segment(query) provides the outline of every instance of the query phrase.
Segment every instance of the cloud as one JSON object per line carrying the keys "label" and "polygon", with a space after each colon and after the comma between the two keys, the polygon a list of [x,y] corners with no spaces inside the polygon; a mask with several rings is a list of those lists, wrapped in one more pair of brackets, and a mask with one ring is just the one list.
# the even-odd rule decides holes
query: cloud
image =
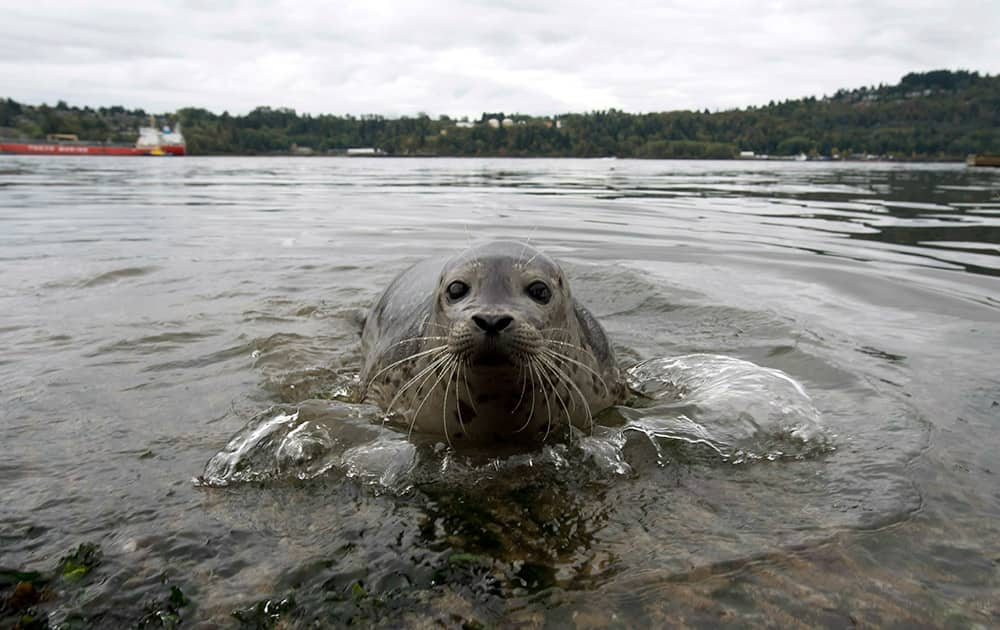
{"label": "cloud", "polygon": [[498,1],[413,3],[394,0],[327,2],[157,2],[61,2],[44,0],[3,7],[5,37],[0,42],[0,95],[31,103],[63,101],[91,106],[118,104],[164,112],[188,105],[241,114],[259,105],[292,107],[302,112],[477,115],[484,110],[546,114],[614,107],[634,112],[694,108],[724,109],[896,80],[907,72],[946,67],[1000,73],[1000,38],[994,32],[1000,20],[1000,4],[993,2],[781,2],[743,3],[712,0],[690,3],[637,0],[623,3]]}

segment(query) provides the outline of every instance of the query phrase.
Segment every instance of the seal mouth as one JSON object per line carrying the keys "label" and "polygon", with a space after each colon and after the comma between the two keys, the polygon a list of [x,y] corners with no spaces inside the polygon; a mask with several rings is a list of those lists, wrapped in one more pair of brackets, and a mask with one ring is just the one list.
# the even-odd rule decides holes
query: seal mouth
{"label": "seal mouth", "polygon": [[508,354],[496,348],[482,350],[471,357],[470,356],[469,365],[475,367],[515,367],[516,364]]}

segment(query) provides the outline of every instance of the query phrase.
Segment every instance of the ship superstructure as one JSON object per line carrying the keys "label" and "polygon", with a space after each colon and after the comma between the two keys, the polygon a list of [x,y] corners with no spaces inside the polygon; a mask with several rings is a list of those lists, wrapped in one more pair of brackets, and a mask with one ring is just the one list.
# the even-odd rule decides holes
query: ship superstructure
{"label": "ship superstructure", "polygon": [[139,137],[133,145],[80,141],[74,134],[51,134],[44,140],[22,141],[0,141],[0,154],[4,153],[38,155],[107,155],[130,156],[183,156],[186,152],[186,146],[179,121],[172,130],[169,126],[157,127],[154,119],[151,118],[151,126],[139,127]]}

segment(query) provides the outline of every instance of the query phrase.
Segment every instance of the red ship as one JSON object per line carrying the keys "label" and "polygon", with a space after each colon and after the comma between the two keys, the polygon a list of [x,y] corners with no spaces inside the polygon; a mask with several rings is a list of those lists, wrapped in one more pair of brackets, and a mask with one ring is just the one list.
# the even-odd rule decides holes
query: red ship
{"label": "red ship", "polygon": [[44,140],[11,142],[0,140],[0,153],[39,155],[102,155],[125,156],[185,156],[186,146],[179,124],[172,130],[168,127],[158,128],[154,126],[139,128],[139,137],[134,145],[114,144],[80,141],[75,134],[51,134]]}

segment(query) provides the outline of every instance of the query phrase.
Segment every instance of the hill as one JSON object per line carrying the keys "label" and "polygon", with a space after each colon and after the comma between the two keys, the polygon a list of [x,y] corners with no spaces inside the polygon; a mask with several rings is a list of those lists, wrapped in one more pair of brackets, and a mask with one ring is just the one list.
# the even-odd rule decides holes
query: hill
{"label": "hill", "polygon": [[[674,158],[731,158],[743,151],[774,155],[802,154],[837,157],[867,155],[916,160],[959,160],[969,153],[1000,153],[1000,76],[981,75],[975,72],[939,70],[905,75],[898,84],[842,90],[823,98],[810,97],[722,112],[678,111],[638,114],[612,110],[544,117],[485,112],[477,122],[456,121],[444,116],[434,119],[424,115],[391,119],[380,116],[346,116],[298,114],[292,109],[260,107],[240,117],[190,107],[156,117],[164,124],[182,123],[190,154],[312,154],[341,153],[352,147],[374,147],[388,155],[601,157]],[[117,107],[104,108],[72,107],[61,101],[54,106],[34,106],[0,99],[0,136],[34,138],[50,133],[74,133],[86,140],[134,141],[137,126],[147,123],[148,112]]]}

